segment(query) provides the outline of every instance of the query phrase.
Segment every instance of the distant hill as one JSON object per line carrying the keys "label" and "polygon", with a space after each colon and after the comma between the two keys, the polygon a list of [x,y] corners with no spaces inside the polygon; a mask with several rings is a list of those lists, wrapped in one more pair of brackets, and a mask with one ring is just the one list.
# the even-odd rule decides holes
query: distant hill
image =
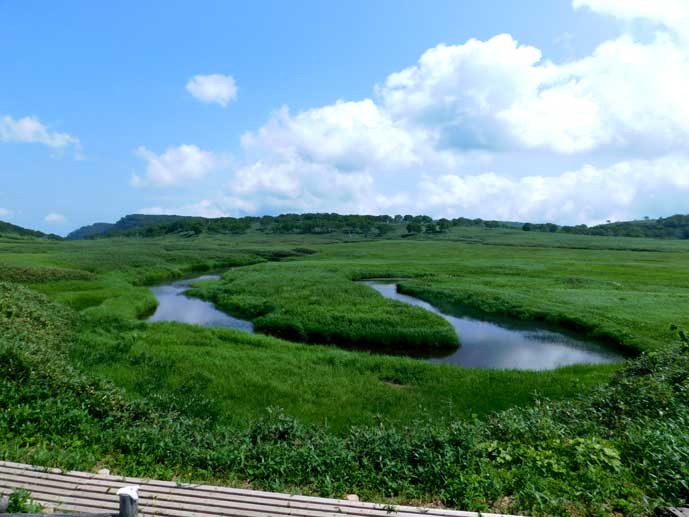
{"label": "distant hill", "polygon": [[131,214],[123,217],[115,223],[96,223],[79,228],[66,236],[67,240],[78,240],[108,237],[138,235],[145,229],[169,225],[172,223],[181,221],[190,222],[193,220],[201,220],[204,218],[173,215],[159,215]]}
{"label": "distant hill", "polygon": [[258,216],[206,218],[189,216],[132,214],[124,217],[115,223],[98,223],[80,228],[66,237],[73,240],[129,236],[144,237],[154,237],[172,234],[188,237],[204,233],[211,234],[241,234],[251,231],[273,234],[329,234],[362,235],[368,237],[378,237],[394,233],[406,237],[420,234],[446,233],[453,226],[479,226],[489,228],[521,228],[523,223],[463,218],[435,220],[428,215],[369,215],[325,213],[304,213]]}
{"label": "distant hill", "polygon": [[[389,216],[322,214],[285,214],[277,216],[247,217],[235,218],[231,217],[209,218],[187,216],[130,214],[122,218],[114,224],[100,223],[80,228],[69,234],[68,239],[86,239],[125,236],[152,237],[173,234],[184,236],[191,236],[203,233],[218,234],[243,234],[253,228],[257,231],[268,233],[297,233],[324,234],[338,232],[361,234],[386,234],[392,229],[391,223],[407,223],[400,215],[398,221]],[[416,216],[412,218],[431,221],[429,216]]]}
{"label": "distant hill", "polygon": [[21,227],[4,221],[0,221],[0,235],[6,235],[26,237],[47,238],[59,240],[61,237],[54,234],[46,234],[42,232]]}
{"label": "distant hill", "polygon": [[689,239],[689,215],[677,214],[666,218],[635,220],[630,221],[614,222],[592,226],[581,225],[573,226],[561,226],[550,223],[538,224],[525,223],[521,228],[526,231],[538,231],[605,236],[628,237],[639,237],[663,239]]}
{"label": "distant hill", "polygon": [[90,225],[85,226],[73,231],[66,236],[66,239],[71,240],[80,240],[92,238],[104,235],[115,225],[112,223],[95,223]]}
{"label": "distant hill", "polygon": [[77,229],[68,235],[67,239],[75,240],[124,236],[153,237],[171,234],[183,236],[192,236],[204,233],[215,234],[241,234],[251,231],[280,234],[327,234],[332,233],[355,234],[376,237],[393,232],[403,237],[412,236],[419,233],[444,233],[457,226],[474,226],[488,228],[522,229],[528,231],[626,237],[639,237],[669,239],[689,239],[689,215],[675,215],[665,218],[608,223],[589,227],[585,225],[562,226],[551,223],[540,224],[463,218],[435,220],[425,215],[343,215],[332,213],[306,213],[302,214],[284,214],[276,216],[260,216],[207,218],[190,216],[130,214],[113,223],[97,223]]}

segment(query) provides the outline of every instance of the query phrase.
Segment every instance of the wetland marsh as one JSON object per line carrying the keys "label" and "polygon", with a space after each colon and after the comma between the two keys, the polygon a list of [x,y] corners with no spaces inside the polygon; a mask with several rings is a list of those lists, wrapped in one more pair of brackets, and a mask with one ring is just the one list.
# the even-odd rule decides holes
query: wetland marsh
{"label": "wetland marsh", "polygon": [[[0,365],[6,374],[0,382],[0,449],[4,459],[83,470],[102,465],[124,474],[221,481],[226,484],[335,496],[353,492],[375,501],[439,501],[448,506],[488,510],[503,509],[502,496],[509,494],[511,511],[538,514],[586,514],[587,507],[637,516],[660,502],[678,502],[686,476],[687,358],[672,325],[688,326],[689,288],[686,279],[687,243],[471,229],[441,235],[353,241],[347,236],[269,235],[121,238],[71,242],[8,239],[0,242]],[[492,323],[507,317],[513,326],[530,325],[607,343],[638,358],[599,364],[576,364],[547,370],[487,369],[415,359],[406,356],[451,354],[472,348],[470,328],[457,332],[445,314],[449,306],[476,310]],[[210,304],[189,324],[170,320],[162,295],[177,301]],[[209,309],[251,323],[257,334],[226,327],[204,327]],[[395,282],[394,301],[360,281],[383,278]],[[200,282],[184,280],[220,270],[225,273]],[[140,319],[155,313],[154,322]]]}

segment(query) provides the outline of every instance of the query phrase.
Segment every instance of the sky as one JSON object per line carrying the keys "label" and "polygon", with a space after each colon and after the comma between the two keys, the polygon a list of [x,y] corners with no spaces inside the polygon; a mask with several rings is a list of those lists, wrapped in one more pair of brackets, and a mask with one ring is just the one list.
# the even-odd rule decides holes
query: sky
{"label": "sky", "polygon": [[0,0],[0,220],[63,235],[84,224],[115,221],[127,213],[200,215],[208,217],[310,212],[413,214],[573,224],[665,216],[689,210],[689,0],[441,0],[253,1],[249,2],[148,0],[120,2]]}

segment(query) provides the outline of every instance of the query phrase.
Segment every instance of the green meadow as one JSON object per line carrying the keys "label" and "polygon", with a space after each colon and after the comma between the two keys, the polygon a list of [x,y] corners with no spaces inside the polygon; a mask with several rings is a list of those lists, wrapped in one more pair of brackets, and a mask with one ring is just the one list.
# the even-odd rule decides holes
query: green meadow
{"label": "green meadow", "polygon": [[[102,465],[121,473],[201,480],[340,497],[351,492],[382,502],[434,502],[453,507],[546,515],[640,515],[689,498],[689,446],[685,429],[689,419],[689,354],[678,330],[689,326],[689,242],[533,232],[497,228],[458,227],[439,235],[383,236],[268,234],[126,237],[81,241],[62,241],[33,238],[0,238],[0,450],[0,458],[87,470]],[[440,306],[457,304],[480,312],[561,326],[625,352],[631,359],[612,365],[579,365],[543,372],[468,369],[411,358],[455,349],[463,340],[445,320],[421,309],[386,299],[357,280],[394,277],[400,290]],[[221,280],[198,282],[188,294],[212,301],[219,309],[253,322],[258,333],[145,321],[157,305],[149,286],[211,271],[222,273]]]}

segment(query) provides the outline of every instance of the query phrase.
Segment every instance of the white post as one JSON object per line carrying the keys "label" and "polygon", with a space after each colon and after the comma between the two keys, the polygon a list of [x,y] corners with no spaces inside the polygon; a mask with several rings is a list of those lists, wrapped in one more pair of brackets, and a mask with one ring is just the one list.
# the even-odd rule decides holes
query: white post
{"label": "white post", "polygon": [[136,517],[138,512],[138,492],[139,486],[126,486],[121,488],[116,492],[119,497],[119,517]]}

